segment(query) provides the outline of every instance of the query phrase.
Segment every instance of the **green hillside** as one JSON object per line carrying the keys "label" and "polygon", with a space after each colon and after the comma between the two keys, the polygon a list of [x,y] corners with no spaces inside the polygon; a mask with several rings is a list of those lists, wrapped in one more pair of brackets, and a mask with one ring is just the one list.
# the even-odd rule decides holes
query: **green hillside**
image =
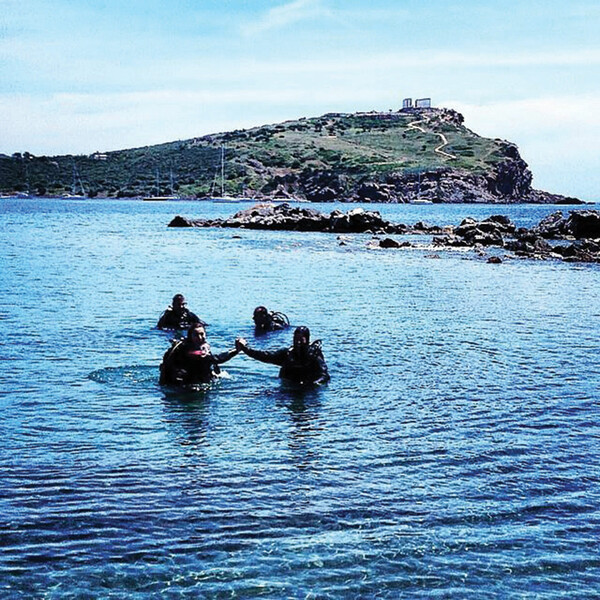
{"label": "green hillside", "polygon": [[229,195],[262,198],[286,196],[309,200],[363,200],[401,202],[424,198],[434,201],[477,201],[479,192],[483,194],[479,201],[489,201],[488,194],[498,199],[517,201],[529,192],[531,176],[514,145],[504,141],[482,138],[463,126],[463,116],[449,109],[413,109],[404,111],[380,113],[330,114],[244,130],[239,130],[153,146],[84,156],[35,157],[27,153],[0,158],[0,193],[25,192],[40,195],[63,195],[69,193],[111,197],[132,197],[175,193],[181,197],[198,198],[221,194],[221,152],[224,147],[224,192]]}

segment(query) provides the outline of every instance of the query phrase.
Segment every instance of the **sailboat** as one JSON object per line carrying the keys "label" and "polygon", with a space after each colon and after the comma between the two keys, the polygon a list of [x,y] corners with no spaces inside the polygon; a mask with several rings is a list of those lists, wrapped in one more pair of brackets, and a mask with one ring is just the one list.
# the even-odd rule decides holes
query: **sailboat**
{"label": "sailboat", "polygon": [[145,201],[161,201],[176,200],[180,198],[173,194],[173,172],[171,168],[170,173],[170,185],[171,195],[160,195],[160,172],[158,168],[156,170],[156,195],[142,198]]}
{"label": "sailboat", "polygon": [[[75,163],[73,163],[73,180],[71,189],[71,193],[66,193],[63,197],[67,199],[80,199],[85,198],[86,193],[83,182],[80,175]],[[77,189],[78,183],[82,193],[77,193]]]}
{"label": "sailboat", "polygon": [[[215,196],[211,195],[208,199],[214,202],[219,203],[237,203],[247,201],[252,199],[244,198],[234,197],[226,195],[224,191],[224,180],[225,150],[224,146],[221,146],[220,180],[220,196]],[[210,192],[214,191],[215,184],[217,179],[217,173],[215,173],[215,178],[213,182],[213,190]]]}

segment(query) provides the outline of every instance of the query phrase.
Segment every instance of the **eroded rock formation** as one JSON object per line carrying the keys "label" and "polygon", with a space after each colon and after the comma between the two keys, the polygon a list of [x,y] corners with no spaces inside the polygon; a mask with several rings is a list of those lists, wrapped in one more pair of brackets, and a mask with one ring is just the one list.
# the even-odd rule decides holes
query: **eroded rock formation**
{"label": "eroded rock formation", "polygon": [[[264,203],[238,212],[228,219],[192,220],[177,216],[170,222],[169,227],[213,227],[270,230],[315,231],[344,234],[361,233],[396,235],[411,234],[431,235],[433,244],[439,248],[469,247],[474,248],[497,247],[519,256],[541,259],[559,259],[572,262],[600,262],[600,212],[592,210],[573,210],[566,216],[560,211],[550,214],[532,228],[518,228],[507,216],[493,215],[481,221],[466,217],[457,227],[430,226],[420,221],[412,225],[392,223],[382,218],[379,212],[357,208],[344,212],[335,209],[328,215],[311,208],[293,206],[287,203],[280,204]],[[400,248],[414,245],[387,237],[377,244],[383,248]]]}

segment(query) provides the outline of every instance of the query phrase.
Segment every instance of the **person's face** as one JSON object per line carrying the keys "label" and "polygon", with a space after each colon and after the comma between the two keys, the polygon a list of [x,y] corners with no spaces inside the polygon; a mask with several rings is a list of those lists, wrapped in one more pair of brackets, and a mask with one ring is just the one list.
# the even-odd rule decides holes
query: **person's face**
{"label": "person's face", "polygon": [[185,307],[186,306],[186,302],[184,297],[178,297],[173,300],[173,306],[174,310],[178,311],[182,311]]}
{"label": "person's face", "polygon": [[259,311],[254,313],[254,321],[256,325],[261,326],[266,324],[268,320],[267,317],[267,313],[263,311]]}
{"label": "person's face", "polygon": [[307,336],[303,334],[297,334],[295,335],[294,336],[294,348],[299,351],[302,351],[308,348],[309,341]]}
{"label": "person's face", "polygon": [[206,333],[204,327],[195,327],[191,334],[191,340],[196,346],[200,346],[206,342]]}

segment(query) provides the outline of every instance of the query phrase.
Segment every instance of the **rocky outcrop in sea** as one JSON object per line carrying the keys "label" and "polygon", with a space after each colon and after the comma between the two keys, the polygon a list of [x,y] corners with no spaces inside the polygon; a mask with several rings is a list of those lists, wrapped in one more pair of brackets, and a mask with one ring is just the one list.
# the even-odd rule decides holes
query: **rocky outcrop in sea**
{"label": "rocky outcrop in sea", "polygon": [[414,232],[419,233],[443,233],[443,228],[430,226],[420,222],[411,227],[403,224],[395,224],[382,218],[378,211],[368,211],[362,208],[352,209],[346,212],[335,210],[328,214],[312,209],[286,203],[279,204],[263,203],[238,212],[228,219],[188,219],[177,215],[169,224],[169,227],[206,227],[239,228],[265,230],[312,231],[336,233],[377,233],[402,234]]}
{"label": "rocky outcrop in sea", "polygon": [[600,212],[593,210],[574,210],[566,216],[561,211],[557,211],[546,217],[532,228],[518,228],[505,216],[492,216],[482,221],[467,218],[458,226],[441,236],[434,236],[433,243],[439,247],[453,247],[496,246],[520,256],[538,259],[560,259],[570,262],[600,262]]}
{"label": "rocky outcrop in sea", "polygon": [[[560,210],[550,214],[532,228],[518,228],[507,216],[494,215],[480,221],[467,217],[457,226],[431,226],[421,222],[410,225],[393,223],[382,218],[379,212],[357,208],[344,212],[336,209],[329,214],[322,213],[314,209],[291,205],[287,203],[279,204],[265,203],[240,211],[228,219],[188,219],[177,215],[170,223],[168,227],[214,227],[265,230],[317,232],[324,232],[341,234],[368,233],[380,236],[415,234],[432,235],[432,244],[439,249],[468,248],[500,248],[516,256],[537,259],[557,259],[573,262],[600,262],[600,212],[593,210],[574,210],[565,215]],[[378,246],[384,248],[415,247],[409,242],[386,237],[379,240]],[[492,262],[498,262],[499,257],[494,256]]]}

